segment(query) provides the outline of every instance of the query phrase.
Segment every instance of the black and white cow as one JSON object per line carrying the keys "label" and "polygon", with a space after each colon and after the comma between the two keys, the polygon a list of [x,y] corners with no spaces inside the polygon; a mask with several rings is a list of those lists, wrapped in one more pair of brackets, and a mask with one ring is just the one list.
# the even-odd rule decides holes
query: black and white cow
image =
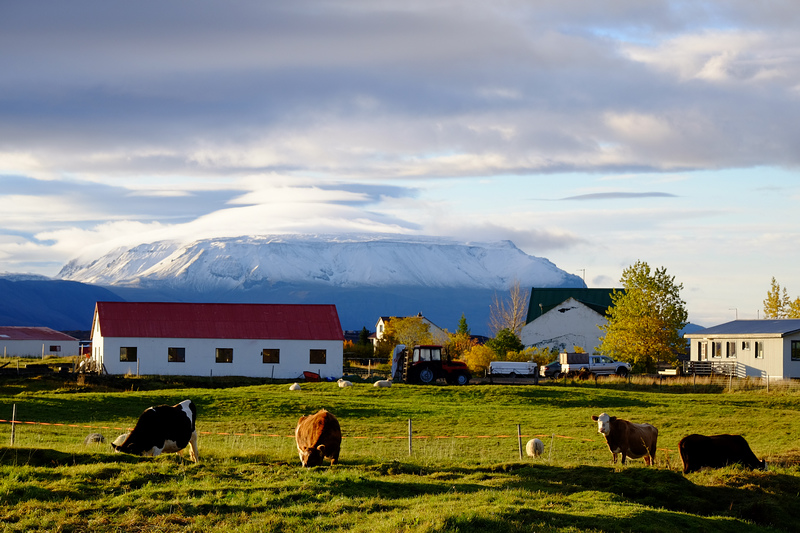
{"label": "black and white cow", "polygon": [[196,462],[199,460],[196,427],[196,408],[192,401],[187,399],[174,406],[162,405],[147,408],[140,416],[134,429],[129,433],[121,435],[113,441],[112,446],[115,451],[129,454],[155,457],[162,453],[175,453],[179,452],[189,445],[191,459]]}

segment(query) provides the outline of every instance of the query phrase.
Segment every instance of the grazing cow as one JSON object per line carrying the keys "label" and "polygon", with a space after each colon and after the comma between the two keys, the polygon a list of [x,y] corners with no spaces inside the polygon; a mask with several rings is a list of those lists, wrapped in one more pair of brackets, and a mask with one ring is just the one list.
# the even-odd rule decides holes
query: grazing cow
{"label": "grazing cow", "polygon": [[312,415],[302,416],[298,421],[295,432],[296,443],[299,456],[304,467],[312,467],[321,465],[324,458],[329,458],[332,466],[338,460],[342,437],[339,422],[333,414],[323,409]]}
{"label": "grazing cow", "polygon": [[349,381],[342,378],[340,378],[337,382],[339,387],[342,388],[351,387],[353,384]]}
{"label": "grazing cow", "polygon": [[598,432],[604,435],[609,449],[612,453],[613,463],[617,463],[617,454],[622,454],[621,463],[626,465],[626,458],[630,457],[636,459],[644,457],[646,465],[653,465],[655,458],[658,430],[653,425],[634,423],[602,413],[598,416],[594,415],[590,418],[598,423]]}
{"label": "grazing cow", "polygon": [[725,434],[708,436],[692,434],[683,438],[679,443],[679,449],[683,465],[683,474],[699,471],[702,467],[720,468],[730,464],[737,463],[751,469],[766,469],[766,464],[764,460],[759,461],[744,438],[740,435]]}
{"label": "grazing cow", "polygon": [[378,380],[372,385],[375,387],[391,387],[393,383],[389,380]]}
{"label": "grazing cow", "polygon": [[289,386],[289,390],[293,391],[297,391],[301,390],[301,387],[298,382],[297,384],[296,382]]}
{"label": "grazing cow", "polygon": [[162,405],[147,408],[142,414],[131,432],[117,437],[112,444],[113,449],[118,452],[155,457],[162,453],[177,453],[189,445],[191,459],[196,462],[199,460],[197,440],[197,433],[195,428],[196,416],[196,408],[192,401],[187,399],[174,406]]}
{"label": "grazing cow", "polygon": [[544,449],[544,444],[539,438],[535,438],[528,441],[526,445],[526,452],[528,456],[534,457],[539,456],[543,453]]}

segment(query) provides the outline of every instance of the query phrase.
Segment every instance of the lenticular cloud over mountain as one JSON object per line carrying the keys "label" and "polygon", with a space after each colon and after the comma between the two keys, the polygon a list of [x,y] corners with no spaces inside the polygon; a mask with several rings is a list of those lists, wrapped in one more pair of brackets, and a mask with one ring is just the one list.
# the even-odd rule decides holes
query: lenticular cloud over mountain
{"label": "lenticular cloud over mountain", "polygon": [[190,290],[198,292],[244,291],[284,284],[308,284],[339,288],[390,287],[473,288],[504,290],[518,280],[522,286],[554,287],[585,286],[579,277],[565,272],[546,259],[526,254],[509,241],[490,243],[459,242],[442,238],[411,237],[395,235],[371,236],[291,236],[281,235],[199,240],[188,244],[164,241],[115,250],[95,260],[75,259],[64,266],[58,276],[62,279],[107,286]]}

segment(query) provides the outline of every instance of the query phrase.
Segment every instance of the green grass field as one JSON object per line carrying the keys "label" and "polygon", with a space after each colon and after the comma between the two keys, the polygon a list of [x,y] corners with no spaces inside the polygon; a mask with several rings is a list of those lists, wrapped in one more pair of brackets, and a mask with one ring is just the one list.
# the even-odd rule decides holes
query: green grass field
{"label": "green grass field", "polygon": [[[800,416],[800,392],[684,392],[687,387],[601,386],[568,383],[533,386],[470,385],[465,387],[397,385],[385,390],[362,384],[340,390],[335,383],[304,384],[300,392],[289,392],[287,384],[236,384],[222,380],[186,380],[170,382],[137,378],[81,387],[56,378],[0,381],[0,419],[8,420],[16,404],[15,447],[9,447],[11,423],[0,423],[0,527],[9,531],[683,531],[800,531],[800,521],[795,518],[800,492]],[[193,464],[178,455],[142,458],[110,453],[110,445],[83,445],[87,434],[99,431],[109,441],[134,424],[141,411],[150,405],[176,403],[189,397],[197,404],[201,463]],[[682,436],[692,433],[732,433],[744,434],[757,456],[767,458],[770,470],[753,472],[735,466],[683,476],[676,445]],[[657,466],[649,469],[638,459],[624,467],[611,465],[611,455],[589,416],[604,412],[634,421],[652,423],[659,428]],[[338,466],[302,469],[291,436],[298,417],[327,408],[340,419],[344,438]],[[519,459],[517,424],[525,441],[536,435],[546,443],[543,457]],[[409,455],[408,419],[414,428]]]}

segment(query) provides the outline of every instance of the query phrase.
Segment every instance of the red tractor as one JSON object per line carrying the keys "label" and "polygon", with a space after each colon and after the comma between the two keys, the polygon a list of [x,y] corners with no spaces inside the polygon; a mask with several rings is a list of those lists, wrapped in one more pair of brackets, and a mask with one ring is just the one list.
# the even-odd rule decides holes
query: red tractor
{"label": "red tractor", "polygon": [[443,357],[441,345],[416,345],[413,349],[409,358],[407,350],[403,367],[403,382],[411,384],[430,384],[441,378],[445,379],[448,384],[455,385],[466,385],[471,380],[471,375],[466,364],[460,361],[452,361],[447,355]]}

